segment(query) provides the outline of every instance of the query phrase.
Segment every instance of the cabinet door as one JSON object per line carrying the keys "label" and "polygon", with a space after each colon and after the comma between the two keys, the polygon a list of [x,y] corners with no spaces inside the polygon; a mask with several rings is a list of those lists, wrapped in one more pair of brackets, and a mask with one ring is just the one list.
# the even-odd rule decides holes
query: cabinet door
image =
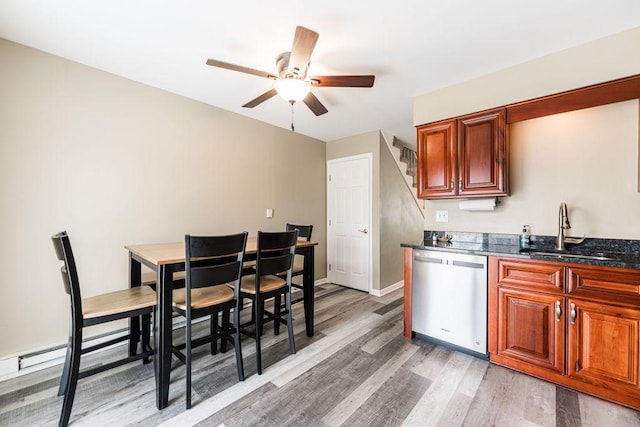
{"label": "cabinet door", "polygon": [[500,287],[498,291],[498,351],[495,361],[521,369],[532,366],[559,373],[564,373],[564,328],[563,297],[517,290]]}
{"label": "cabinet door", "polygon": [[631,308],[567,298],[568,320],[568,375],[587,383],[623,394],[633,394],[640,397],[639,378],[640,309]]}
{"label": "cabinet door", "polygon": [[456,149],[456,133],[455,120],[444,121],[419,127],[417,138],[417,175],[418,197],[423,198],[440,198],[451,197],[456,194],[456,186],[454,181],[457,180]]}
{"label": "cabinet door", "polygon": [[459,184],[458,195],[463,196],[494,195],[508,195],[508,141],[505,120],[506,113],[504,108],[494,111],[460,117],[458,121],[458,148]]}

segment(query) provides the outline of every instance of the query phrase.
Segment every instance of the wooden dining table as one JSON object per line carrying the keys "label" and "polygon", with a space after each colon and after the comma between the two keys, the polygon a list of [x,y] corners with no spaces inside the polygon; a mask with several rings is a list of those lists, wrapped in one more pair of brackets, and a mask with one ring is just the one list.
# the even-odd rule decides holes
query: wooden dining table
{"label": "wooden dining table", "polygon": [[[168,403],[172,350],[172,302],[173,276],[174,272],[184,271],[185,259],[185,247],[184,242],[179,242],[124,245],[129,252],[130,287],[140,286],[142,282],[142,264],[156,272],[156,279],[157,305],[155,319],[154,344],[155,342],[154,367],[156,383],[156,403],[158,410],[167,407]],[[299,240],[296,247],[296,253],[304,256],[303,291],[303,298],[306,333],[310,338],[314,333],[314,249],[318,242]],[[245,252],[245,259],[254,259],[257,251],[257,237],[248,237]],[[135,348],[130,347],[130,352],[135,352]],[[132,328],[138,326],[132,324]]]}

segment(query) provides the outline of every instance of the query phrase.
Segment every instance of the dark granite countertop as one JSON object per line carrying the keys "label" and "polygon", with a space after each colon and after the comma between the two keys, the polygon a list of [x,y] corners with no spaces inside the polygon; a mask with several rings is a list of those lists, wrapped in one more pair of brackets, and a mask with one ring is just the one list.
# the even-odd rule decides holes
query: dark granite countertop
{"label": "dark granite countertop", "polygon": [[[484,255],[505,256],[509,257],[571,263],[640,269],[640,240],[606,239],[587,238],[583,243],[576,245],[567,245],[567,251],[559,252],[555,250],[555,236],[531,236],[531,248],[523,251],[519,246],[519,235],[514,234],[456,232],[446,232],[425,231],[423,239],[401,244],[402,247],[409,247],[414,249],[433,250]],[[433,237],[446,235],[451,236],[451,242],[439,242]]]}

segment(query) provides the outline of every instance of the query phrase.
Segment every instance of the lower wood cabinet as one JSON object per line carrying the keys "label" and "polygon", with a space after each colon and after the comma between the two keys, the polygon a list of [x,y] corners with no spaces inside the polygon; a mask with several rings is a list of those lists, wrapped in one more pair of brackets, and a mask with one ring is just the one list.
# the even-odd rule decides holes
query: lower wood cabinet
{"label": "lower wood cabinet", "polygon": [[560,373],[564,373],[564,325],[562,311],[557,315],[558,309],[562,303],[563,298],[556,296],[505,288],[499,288],[498,323],[498,348],[495,358],[504,362],[515,361],[516,365],[527,364]]}
{"label": "lower wood cabinet", "polygon": [[596,303],[578,299],[567,298],[567,306],[569,313],[567,359],[568,376],[583,382],[623,393],[640,394],[639,371],[640,313],[640,309],[636,309],[601,303]]}
{"label": "lower wood cabinet", "polygon": [[632,407],[640,410],[640,277],[640,271],[620,268],[588,266],[562,263],[489,257],[489,349],[491,361],[578,390]]}

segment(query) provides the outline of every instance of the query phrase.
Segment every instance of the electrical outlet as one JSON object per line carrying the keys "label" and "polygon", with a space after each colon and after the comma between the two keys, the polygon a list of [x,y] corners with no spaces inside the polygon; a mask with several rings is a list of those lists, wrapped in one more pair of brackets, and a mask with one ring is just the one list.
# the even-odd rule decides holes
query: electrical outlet
{"label": "electrical outlet", "polygon": [[448,222],[448,211],[446,210],[436,210],[435,217],[435,221],[438,222]]}

